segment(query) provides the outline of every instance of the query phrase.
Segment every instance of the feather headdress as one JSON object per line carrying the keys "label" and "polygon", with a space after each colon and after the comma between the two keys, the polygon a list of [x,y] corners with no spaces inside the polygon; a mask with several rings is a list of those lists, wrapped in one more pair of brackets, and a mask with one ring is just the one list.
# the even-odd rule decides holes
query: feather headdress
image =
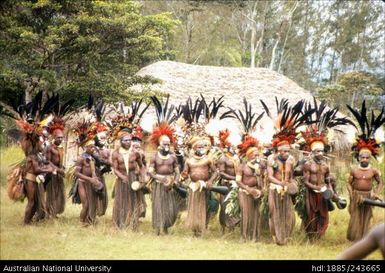
{"label": "feather headdress", "polygon": [[258,140],[257,139],[250,135],[245,135],[247,136],[244,136],[242,143],[238,145],[239,153],[240,156],[248,156],[253,152],[260,149]]}
{"label": "feather headdress", "polygon": [[267,115],[274,121],[274,125],[276,133],[273,137],[272,144],[273,147],[276,148],[283,145],[290,145],[294,143],[297,139],[297,134],[296,129],[305,124],[308,117],[314,113],[314,109],[303,111],[304,106],[305,104],[304,100],[300,100],[293,106],[289,106],[289,103],[287,99],[282,99],[279,103],[277,97],[275,97],[277,112],[277,117],[275,120],[266,104],[261,100],[260,101]]}
{"label": "feather headdress", "polygon": [[63,104],[60,103],[60,99],[58,94],[57,94],[53,96],[54,103],[53,110],[53,115],[54,115],[53,119],[49,125],[49,132],[52,136],[57,130],[62,131],[64,131],[65,127],[66,120],[65,116],[70,112],[71,108],[75,101],[76,100],[72,99],[69,100]]}
{"label": "feather headdress", "polygon": [[72,131],[78,136],[76,141],[77,145],[81,146],[85,146],[89,144],[95,144],[96,135],[100,132],[108,131],[107,127],[103,121],[105,114],[105,103],[101,100],[97,100],[91,95],[90,95],[87,103],[79,109],[85,109],[84,115],[81,120],[77,122]]}
{"label": "feather headdress", "polygon": [[232,145],[231,144],[228,139],[230,135],[230,131],[228,129],[224,129],[226,130],[223,130],[219,132],[219,136],[220,148],[222,148],[223,149],[228,147]]}
{"label": "feather headdress", "polygon": [[243,137],[247,135],[250,135],[254,129],[255,129],[257,124],[263,116],[264,112],[258,115],[255,113],[253,113],[252,105],[247,102],[246,98],[243,98],[244,108],[244,113],[240,110],[237,111],[230,108],[230,111],[225,113],[227,117],[235,118],[241,123],[243,132]]}
{"label": "feather headdress", "polygon": [[257,124],[263,116],[264,112],[259,115],[253,112],[252,105],[248,103],[246,98],[243,98],[244,107],[244,111],[238,110],[237,111],[229,107],[230,110],[224,114],[225,116],[236,119],[241,123],[242,127],[242,143],[238,145],[239,152],[240,156],[247,156],[253,151],[259,149],[259,141],[250,134],[255,130]]}
{"label": "feather headdress", "polygon": [[368,151],[376,158],[379,153],[380,149],[380,143],[377,142],[375,138],[375,133],[385,122],[385,107],[383,107],[379,115],[376,117],[372,109],[370,122],[367,116],[367,111],[365,103],[365,100],[364,100],[361,107],[361,111],[351,108],[348,104],[347,106],[350,111],[353,115],[357,121],[359,126],[360,131],[357,140],[356,138],[356,143],[352,146],[352,150],[356,159],[360,152],[364,150]]}
{"label": "feather headdress", "polygon": [[301,131],[302,136],[305,140],[305,144],[302,149],[309,151],[313,150],[318,147],[322,148],[328,145],[329,141],[327,137],[329,128],[340,132],[341,130],[335,127],[348,124],[355,125],[347,118],[343,118],[337,117],[338,108],[331,109],[327,109],[325,100],[318,104],[315,98],[313,98],[314,106],[309,103],[305,105],[305,112],[310,112],[313,108],[314,112],[312,115],[308,115],[305,122],[307,125],[305,131]]}
{"label": "feather headdress", "polygon": [[114,141],[116,138],[120,138],[126,134],[130,134],[134,136],[140,140],[143,136],[143,132],[139,125],[141,119],[143,115],[148,108],[150,104],[148,104],[141,108],[144,99],[137,101],[132,101],[131,106],[127,108],[122,102],[116,110],[116,115],[107,123],[110,129],[110,141]]}
{"label": "feather headdress", "polygon": [[17,140],[22,140],[22,148],[26,155],[33,151],[34,151],[37,144],[40,140],[40,137],[43,136],[44,132],[52,121],[53,119],[53,108],[55,105],[56,101],[53,97],[49,97],[43,105],[43,95],[42,90],[33,97],[32,101],[26,104],[22,102],[24,98],[20,97],[18,101],[21,104],[17,105],[14,100],[11,102],[13,109],[11,116],[15,119],[16,124],[19,129],[13,131],[12,135],[17,136]]}
{"label": "feather headdress", "polygon": [[93,127],[93,123],[89,120],[83,119],[82,121],[78,122],[73,131],[76,135],[77,136],[76,143],[79,146],[85,146],[91,142],[95,143],[94,142],[94,139],[96,135],[96,132]]}
{"label": "feather headdress", "polygon": [[167,136],[172,144],[175,143],[175,129],[170,125],[178,118],[178,114],[173,112],[175,108],[174,105],[169,105],[169,95],[168,95],[165,103],[162,103],[156,96],[152,96],[151,99],[155,107],[156,112],[157,116],[157,122],[155,126],[151,135],[151,141],[154,145],[158,146],[163,136]]}

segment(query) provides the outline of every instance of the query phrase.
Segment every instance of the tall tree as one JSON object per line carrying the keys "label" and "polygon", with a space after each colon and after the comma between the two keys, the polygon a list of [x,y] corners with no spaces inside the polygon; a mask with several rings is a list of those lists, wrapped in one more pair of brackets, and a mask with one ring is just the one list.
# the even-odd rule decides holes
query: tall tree
{"label": "tall tree", "polygon": [[[171,48],[176,51],[175,60],[194,64],[257,67],[264,67],[273,69],[289,77],[302,86],[310,90],[314,90],[318,87],[336,83],[338,76],[351,70],[358,70],[380,75],[385,69],[385,51],[382,44],[385,39],[385,4],[380,1],[342,1],[338,0],[322,1],[283,1],[237,0],[195,1],[181,0],[179,1],[144,1],[146,10],[151,14],[162,11],[168,11],[181,21],[178,31],[172,37]],[[189,11],[190,17],[182,16],[183,12]]]}
{"label": "tall tree", "polygon": [[[140,68],[155,60],[161,59],[168,54],[165,48],[165,38],[169,35],[176,22],[170,15],[165,13],[144,16],[140,14],[140,4],[132,1],[78,1],[64,0],[12,1],[1,2],[0,37],[0,59],[1,89],[11,91],[24,92],[27,102],[30,98],[31,94],[39,90],[46,92],[60,92],[65,97],[77,97],[79,103],[91,92],[98,96],[102,96],[107,100],[115,100],[119,98],[127,97],[127,87],[139,81],[150,82],[150,78],[133,77],[134,73]],[[9,94],[0,94],[2,99]]]}
{"label": "tall tree", "polygon": [[324,86],[318,89],[318,97],[327,101],[331,105],[336,107],[341,105],[348,104],[353,108],[359,108],[359,107],[364,99],[368,102],[368,106],[380,109],[385,105],[377,102],[380,96],[385,94],[384,89],[381,85],[381,78],[369,73],[356,71],[349,71],[351,72],[344,73],[338,76],[336,83]]}

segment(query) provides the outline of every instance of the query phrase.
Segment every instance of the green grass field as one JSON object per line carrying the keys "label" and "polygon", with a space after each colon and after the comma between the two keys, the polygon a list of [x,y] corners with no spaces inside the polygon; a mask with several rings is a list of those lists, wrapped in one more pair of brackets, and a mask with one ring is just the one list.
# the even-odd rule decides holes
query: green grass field
{"label": "green grass field", "polygon": [[[1,168],[0,199],[1,209],[0,219],[1,241],[0,256],[1,260],[10,259],[94,259],[98,260],[109,259],[118,259],[122,260],[137,259],[233,259],[237,260],[248,259],[275,259],[279,260],[290,259],[306,260],[311,259],[334,259],[343,250],[352,244],[345,239],[349,216],[347,210],[336,210],[330,213],[330,222],[326,235],[322,240],[312,243],[307,240],[300,228],[300,222],[297,217],[295,230],[288,245],[284,246],[278,246],[273,243],[267,230],[263,230],[259,243],[241,242],[239,227],[233,232],[222,235],[217,217],[211,220],[208,230],[202,238],[193,238],[191,232],[185,228],[184,222],[187,212],[182,213],[175,226],[170,229],[169,235],[156,236],[151,225],[151,204],[147,195],[147,213],[146,218],[142,218],[138,233],[127,230],[117,230],[112,224],[112,199],[109,200],[109,205],[106,215],[98,219],[97,225],[84,228],[80,226],[79,221],[80,206],[71,204],[69,199],[64,214],[57,219],[50,219],[28,226],[23,226],[22,222],[26,203],[14,202],[9,199],[6,192],[6,173],[9,164],[19,161],[23,156],[18,147],[1,150]],[[372,225],[385,220],[384,209],[375,208]],[[367,259],[382,259],[381,252],[377,251],[370,255]],[[110,175],[107,180],[110,195],[114,177]]]}

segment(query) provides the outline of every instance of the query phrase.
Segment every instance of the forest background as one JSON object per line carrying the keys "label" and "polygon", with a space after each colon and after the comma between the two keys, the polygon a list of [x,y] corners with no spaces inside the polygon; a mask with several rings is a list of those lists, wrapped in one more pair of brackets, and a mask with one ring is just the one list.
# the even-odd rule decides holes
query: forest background
{"label": "forest background", "polygon": [[[5,0],[0,2],[0,110],[2,115],[10,105],[29,100],[40,90],[47,96],[58,92],[63,100],[75,97],[77,106],[85,103],[89,93],[113,103],[124,100],[128,103],[133,99],[146,98],[153,94],[163,95],[150,88],[141,93],[131,92],[130,87],[138,83],[150,84],[159,82],[155,77],[136,77],[135,73],[145,66],[160,60],[171,60],[190,64],[231,67],[262,67],[271,69],[288,77],[320,99],[325,99],[330,106],[339,106],[344,113],[345,103],[358,108],[365,98],[369,107],[378,112],[385,103],[385,3],[381,1],[243,1],[237,0],[229,1],[139,1]],[[97,226],[86,231],[77,227],[79,207],[69,206],[65,217],[25,228],[20,226],[25,203],[13,204],[6,196],[5,179],[9,164],[17,162],[23,157],[21,150],[13,146],[5,148],[7,143],[6,130],[13,127],[14,122],[0,114],[1,170],[1,259],[75,259],[81,255],[86,259],[142,259],[305,259],[332,259],[350,244],[345,239],[348,216],[347,211],[334,211],[325,240],[311,244],[305,239],[298,220],[294,235],[288,247],[278,250],[265,230],[260,243],[241,243],[239,231],[221,237],[217,221],[210,227],[206,239],[194,239],[178,224],[169,237],[154,237],[149,218],[145,219],[139,235],[129,231],[119,232],[112,229],[110,216],[101,219]],[[24,244],[39,245],[42,251],[33,253],[22,251]],[[384,221],[383,209],[375,208],[374,223]],[[113,177],[108,177],[109,191],[112,187]],[[343,170],[340,178],[344,181],[347,170]],[[114,249],[107,254],[97,249]],[[378,251],[368,258],[380,258]],[[94,237],[102,238],[95,244]],[[28,234],[42,234],[33,237]]]}

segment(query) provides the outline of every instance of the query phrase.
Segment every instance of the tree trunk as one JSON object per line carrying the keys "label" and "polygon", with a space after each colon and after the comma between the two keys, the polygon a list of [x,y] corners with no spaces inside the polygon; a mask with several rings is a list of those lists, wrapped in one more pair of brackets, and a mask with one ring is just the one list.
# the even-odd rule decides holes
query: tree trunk
{"label": "tree trunk", "polygon": [[257,11],[256,13],[257,4],[258,2],[256,1],[253,6],[250,16],[251,31],[250,46],[250,56],[251,60],[250,65],[251,68],[255,68],[255,64],[256,48],[256,36],[257,28],[256,17]]}
{"label": "tree trunk", "polygon": [[25,102],[26,104],[32,101],[32,94],[37,85],[39,80],[34,79],[36,78],[31,77],[29,78],[24,80],[23,82],[24,92]]}
{"label": "tree trunk", "polygon": [[279,35],[274,46],[272,50],[272,54],[270,63],[269,68],[272,70],[274,70],[274,65],[276,61],[275,58],[276,60],[276,52],[278,45],[280,41],[280,37]]}
{"label": "tree trunk", "polygon": [[352,101],[351,99],[350,108],[351,106],[354,110],[355,99],[356,100],[357,93],[355,90],[352,95]]}
{"label": "tree trunk", "polygon": [[190,57],[191,51],[190,53],[191,48],[192,34],[193,25],[192,18],[191,19],[192,15],[190,12],[187,16],[186,27],[185,47],[185,62],[188,63],[189,63],[190,59]]}
{"label": "tree trunk", "polygon": [[[332,59],[330,71],[329,83],[333,82],[335,77],[334,76],[334,69],[336,58],[336,53],[337,41],[339,33],[339,27],[338,22],[336,24],[336,26],[334,40],[333,56]],[[336,20],[338,21],[339,17],[339,12],[340,8],[338,0],[336,3],[337,5],[336,16]]]}
{"label": "tree trunk", "polygon": [[255,53],[256,55],[255,46],[256,31],[254,27],[252,27],[251,34],[251,38],[250,57],[251,58],[250,65],[251,68],[255,68]]}
{"label": "tree trunk", "polygon": [[[269,1],[265,1],[265,5],[264,7],[262,23],[261,22],[262,27],[261,34],[259,39],[257,43],[256,50],[261,57],[262,55],[263,48],[261,48],[262,44],[263,44],[266,27],[266,18],[267,10],[269,6],[268,5]],[[259,58],[256,64],[257,67],[260,67],[261,59],[262,58]]]}
{"label": "tree trunk", "polygon": [[231,23],[235,29],[235,33],[239,42],[241,50],[242,62],[242,66],[249,65],[249,63],[246,64],[244,61],[245,61],[246,52],[248,51],[248,36],[247,38],[250,29],[245,22],[246,22],[250,19],[244,17],[242,13],[237,7],[238,6],[233,6],[232,8]]}
{"label": "tree trunk", "polygon": [[280,74],[281,68],[281,67],[284,57],[285,49],[288,37],[288,35],[290,31],[292,23],[292,22],[291,20],[288,28],[288,31],[286,33],[284,42],[282,48],[281,56],[279,62],[278,68],[277,70]]}
{"label": "tree trunk", "polygon": [[25,89],[25,103],[27,104],[32,101],[32,97],[30,91],[27,89]]}
{"label": "tree trunk", "polygon": [[[363,53],[365,48],[365,44],[366,30],[366,28],[367,30],[366,25],[362,32],[362,35],[358,34],[358,45],[361,46],[360,55],[357,61],[358,69],[363,70]],[[361,11],[364,7],[364,5],[367,5],[367,3],[362,2],[360,7]],[[355,62],[353,70],[355,70],[356,62]]]}
{"label": "tree trunk", "polygon": [[298,2],[297,1],[294,5],[294,7],[290,10],[289,21],[289,25],[287,30],[286,33],[283,46],[282,47],[282,51],[277,71],[280,72],[281,68],[282,62],[284,58],[285,49],[288,37],[289,34],[291,30],[292,22],[293,15],[298,6]]}

